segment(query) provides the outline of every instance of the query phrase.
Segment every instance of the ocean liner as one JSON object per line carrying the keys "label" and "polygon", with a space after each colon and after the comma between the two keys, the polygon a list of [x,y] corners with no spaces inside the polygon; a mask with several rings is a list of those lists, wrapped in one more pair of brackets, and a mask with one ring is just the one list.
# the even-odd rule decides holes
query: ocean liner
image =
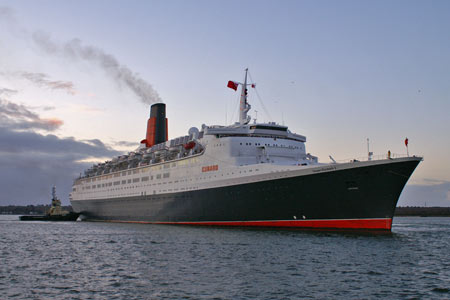
{"label": "ocean liner", "polygon": [[306,152],[305,147],[306,137],[292,132],[287,127],[273,122],[263,123],[252,122],[248,113],[251,107],[247,98],[249,87],[246,70],[244,82],[229,81],[228,86],[236,91],[240,85],[241,91],[239,111],[239,122],[229,126],[210,126],[202,125],[200,129],[193,127],[188,131],[188,135],[169,140],[165,103],[152,104],[145,138],[137,150],[91,167],[81,176],[75,180],[70,198],[73,208],[87,220],[168,224],[231,226],[293,227],[316,229],[368,229],[390,231],[397,202],[405,184],[422,158],[414,156],[388,155],[375,159],[370,152],[366,160],[353,160],[345,162],[320,163],[316,157]]}

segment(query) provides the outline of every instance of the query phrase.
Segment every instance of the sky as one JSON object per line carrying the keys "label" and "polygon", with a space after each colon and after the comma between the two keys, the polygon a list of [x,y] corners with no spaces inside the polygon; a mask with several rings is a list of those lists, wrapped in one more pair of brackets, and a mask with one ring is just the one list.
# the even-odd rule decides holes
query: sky
{"label": "sky", "polygon": [[95,162],[102,162],[118,154],[134,150],[144,137],[151,102],[166,102],[169,122],[169,139],[185,135],[191,126],[231,124],[237,120],[238,94],[225,86],[228,80],[242,81],[245,68],[249,68],[251,77],[257,88],[250,91],[251,116],[259,122],[272,121],[289,126],[289,130],[307,136],[306,149],[322,162],[330,162],[329,155],[340,161],[367,156],[367,137],[374,156],[388,153],[406,154],[405,138],[409,138],[409,154],[425,156],[402,193],[399,205],[450,206],[450,117],[450,1],[250,1],[82,1],[0,1],[0,205],[49,204],[52,185],[56,185],[58,194],[64,204],[69,204],[68,197],[73,179]]}

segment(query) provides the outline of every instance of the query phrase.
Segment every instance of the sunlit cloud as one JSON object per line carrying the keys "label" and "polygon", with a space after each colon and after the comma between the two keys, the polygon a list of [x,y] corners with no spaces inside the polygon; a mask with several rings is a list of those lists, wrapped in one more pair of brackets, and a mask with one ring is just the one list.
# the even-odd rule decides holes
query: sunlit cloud
{"label": "sunlit cloud", "polygon": [[74,161],[75,163],[86,164],[86,163],[93,164],[97,164],[111,159],[112,158],[108,157],[104,156],[106,157],[88,157],[78,160]]}
{"label": "sunlit cloud", "polygon": [[20,130],[39,129],[47,131],[53,131],[60,128],[63,124],[62,120],[55,118],[41,118],[39,115],[32,111],[24,105],[14,103],[10,101],[6,100],[0,98],[0,127],[8,128],[11,130]]}

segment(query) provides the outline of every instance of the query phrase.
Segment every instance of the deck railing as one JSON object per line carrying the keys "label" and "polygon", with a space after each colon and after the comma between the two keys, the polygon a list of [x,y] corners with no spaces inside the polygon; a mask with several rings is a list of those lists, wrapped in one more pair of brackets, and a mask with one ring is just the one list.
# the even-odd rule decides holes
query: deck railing
{"label": "deck railing", "polygon": [[[400,158],[413,157],[417,157],[416,155],[412,155],[408,156],[407,154],[402,154],[390,153],[390,157],[388,153],[384,154],[376,155],[372,155],[370,160],[378,160],[393,159]],[[363,157],[359,157],[350,159],[336,160],[336,163],[345,163],[352,162],[365,161],[369,161],[368,155]]]}

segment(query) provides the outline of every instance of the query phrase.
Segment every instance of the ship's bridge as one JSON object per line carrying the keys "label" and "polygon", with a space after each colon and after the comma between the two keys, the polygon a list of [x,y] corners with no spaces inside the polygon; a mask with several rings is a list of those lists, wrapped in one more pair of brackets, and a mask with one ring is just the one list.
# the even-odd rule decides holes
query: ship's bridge
{"label": "ship's bridge", "polygon": [[251,124],[242,125],[238,124],[234,126],[208,126],[204,128],[204,135],[214,135],[218,137],[235,136],[243,136],[262,137],[283,138],[297,141],[302,142],[306,142],[306,137],[301,135],[290,132],[287,126],[280,125],[273,122],[269,123],[265,123]]}
{"label": "ship's bridge", "polygon": [[223,160],[227,157],[237,165],[243,165],[259,163],[270,163],[295,165],[316,161],[313,157],[305,152],[305,147],[306,137],[301,135],[290,132],[287,126],[280,125],[275,123],[256,123],[252,124],[237,124],[229,126],[203,126],[204,138],[201,142],[204,142],[207,147],[208,156]]}

